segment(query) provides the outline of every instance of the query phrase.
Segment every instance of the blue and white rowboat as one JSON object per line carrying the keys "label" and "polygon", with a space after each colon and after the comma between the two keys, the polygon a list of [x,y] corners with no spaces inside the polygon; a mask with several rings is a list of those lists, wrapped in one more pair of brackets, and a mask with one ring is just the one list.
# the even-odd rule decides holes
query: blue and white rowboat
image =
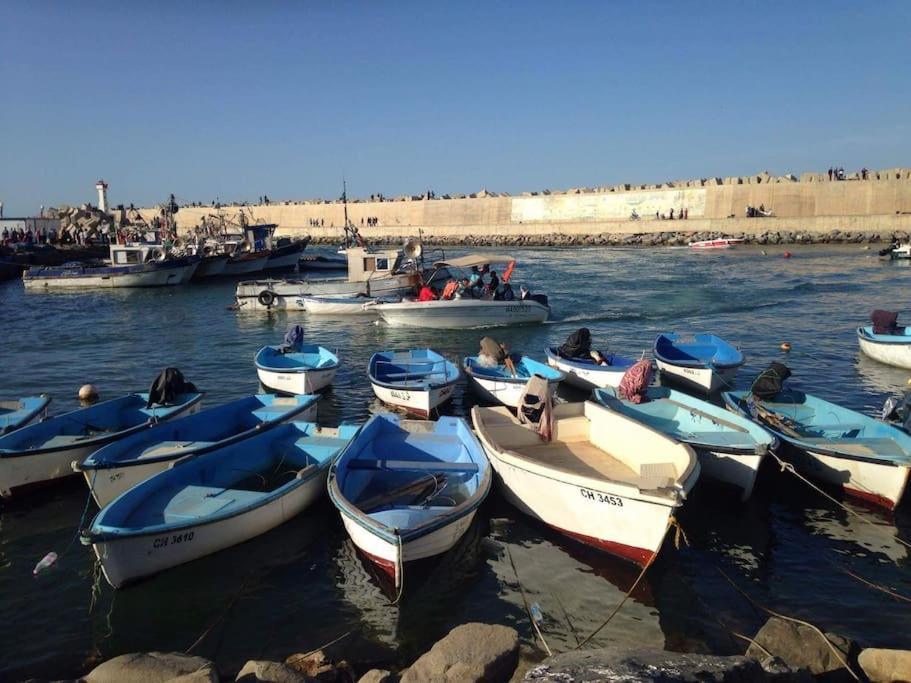
{"label": "blue and white rowboat", "polygon": [[639,422],[693,448],[699,459],[702,475],[740,488],[742,501],[750,498],[761,463],[766,454],[777,445],[777,439],[765,429],[748,419],[688,394],[665,387],[649,387],[646,391],[647,401],[637,404],[621,399],[614,388],[597,389],[594,393],[595,400],[609,409]]}
{"label": "blue and white rowboat", "polygon": [[720,337],[710,334],[697,334],[690,337],[679,336],[675,333],[658,334],[654,347],[654,352],[658,369],[665,375],[693,386],[707,392],[711,392],[724,388],[732,388],[737,370],[744,362],[744,356],[738,349]]}
{"label": "blue and white rowboat", "polygon": [[422,417],[428,417],[435,408],[452,398],[455,386],[461,377],[459,367],[432,349],[412,349],[403,351],[386,351],[374,354],[368,364],[368,374],[374,393],[381,401]]}
{"label": "blue and white rowboat", "polygon": [[328,486],[330,498],[339,511],[348,534],[361,552],[394,580],[396,588],[401,588],[404,563],[442,554],[451,549],[466,532],[491,486],[491,471],[486,455],[466,422],[460,418],[444,417],[435,422],[401,420],[394,414],[380,414],[372,417],[340,457],[330,473]]}
{"label": "blue and white rowboat", "polygon": [[533,375],[538,375],[547,380],[549,390],[552,396],[558,385],[565,377],[563,372],[525,356],[515,362],[516,376],[512,375],[505,365],[490,367],[481,364],[475,355],[464,358],[463,367],[471,385],[482,398],[491,402],[498,403],[514,408],[518,406],[523,390]]}
{"label": "blue and white rowboat", "polygon": [[310,344],[300,344],[294,352],[281,353],[279,346],[266,346],[259,350],[255,356],[254,360],[260,382],[268,389],[287,394],[311,394],[324,388],[331,384],[340,365],[338,356],[324,347]]}
{"label": "blue and white rowboat", "polygon": [[872,326],[857,327],[857,336],[860,349],[864,354],[877,361],[889,365],[907,369],[911,369],[911,328],[902,328],[901,334],[887,335],[874,333]]}
{"label": "blue and white rowboat", "polygon": [[591,358],[566,358],[560,355],[557,347],[550,346],[545,349],[549,365],[564,373],[566,382],[581,389],[590,390],[597,388],[618,386],[624,374],[637,361],[633,359],[621,357],[610,353],[601,355],[606,359],[607,365],[598,364]]}
{"label": "blue and white rowboat", "polygon": [[260,535],[297,515],[324,493],[327,473],[332,462],[357,432],[358,426],[343,425],[336,429],[323,428],[308,422],[293,422],[279,425],[267,431],[198,456],[174,461],[170,468],[130,489],[101,510],[88,530],[81,532],[82,543],[92,545],[109,583],[117,588],[136,580],[216,552]]}
{"label": "blue and white rowboat", "polygon": [[0,401],[0,435],[9,433],[26,425],[32,421],[46,416],[47,407],[51,400],[51,396],[45,395],[26,397],[16,400]]}
{"label": "blue and white rowboat", "polygon": [[881,421],[800,391],[785,389],[773,400],[755,401],[748,391],[727,392],[722,395],[728,407],[735,412],[755,420],[792,447],[786,453],[793,458],[793,465],[807,476],[842,488],[846,494],[889,509],[894,509],[906,490],[911,469],[911,436],[899,429]]}
{"label": "blue and white rowboat", "polygon": [[73,462],[80,462],[99,448],[165,420],[198,411],[203,393],[181,393],[174,404],[166,406],[154,405],[146,409],[149,394],[135,393],[49,418],[45,421],[24,427],[0,438],[0,496],[9,497],[20,488],[74,475]]}
{"label": "blue and white rowboat", "polygon": [[270,394],[261,394],[243,398],[184,417],[162,423],[119,440],[96,451],[74,468],[83,473],[96,502],[102,507],[133,486],[166,469],[176,459],[199,454],[223,447],[269,429],[283,422],[298,420],[310,422],[315,420],[319,397],[311,395],[280,397]]}

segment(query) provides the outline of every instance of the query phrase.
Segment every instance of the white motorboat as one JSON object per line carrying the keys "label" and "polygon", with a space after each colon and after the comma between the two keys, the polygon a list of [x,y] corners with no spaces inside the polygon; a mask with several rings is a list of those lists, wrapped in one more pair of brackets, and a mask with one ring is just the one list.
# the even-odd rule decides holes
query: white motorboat
{"label": "white motorboat", "polygon": [[354,297],[303,297],[305,310],[311,315],[332,316],[356,316],[377,317],[376,311],[369,304],[375,303],[377,299],[369,297],[358,296]]}
{"label": "white motorboat", "polygon": [[729,249],[744,242],[744,239],[740,238],[718,238],[714,239],[690,242],[688,246],[693,249],[700,250]]}
{"label": "white motorboat", "polygon": [[873,332],[873,325],[857,327],[857,337],[860,350],[870,358],[884,364],[907,369],[911,369],[911,327],[898,328],[894,334],[877,334]]}
{"label": "white motorboat", "polygon": [[123,288],[172,286],[189,282],[202,259],[196,256],[174,257],[162,244],[142,243],[110,244],[110,262],[80,263],[74,262],[56,266],[33,266],[23,273],[23,282],[26,289],[35,290],[74,288]]}
{"label": "white motorboat", "polygon": [[572,538],[641,565],[649,563],[659,551],[670,524],[671,516],[697,481],[701,469],[692,449],[631,419],[589,401],[559,405],[554,408],[555,424],[552,441],[544,442],[536,431],[520,423],[507,408],[473,408],[471,414],[474,427],[509,500],[521,510]]}

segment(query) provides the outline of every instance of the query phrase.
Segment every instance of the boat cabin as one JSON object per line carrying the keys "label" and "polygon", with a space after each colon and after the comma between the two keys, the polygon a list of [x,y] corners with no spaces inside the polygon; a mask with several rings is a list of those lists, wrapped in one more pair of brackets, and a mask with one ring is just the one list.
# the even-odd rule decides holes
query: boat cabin
{"label": "boat cabin", "polygon": [[123,266],[136,265],[156,261],[161,261],[167,259],[167,252],[163,245],[159,243],[129,243],[125,244],[110,244],[110,261],[113,266]]}
{"label": "boat cabin", "polygon": [[348,282],[363,282],[379,278],[386,278],[413,268],[412,262],[406,260],[404,254],[401,249],[376,250],[364,247],[349,247],[346,254],[348,263]]}

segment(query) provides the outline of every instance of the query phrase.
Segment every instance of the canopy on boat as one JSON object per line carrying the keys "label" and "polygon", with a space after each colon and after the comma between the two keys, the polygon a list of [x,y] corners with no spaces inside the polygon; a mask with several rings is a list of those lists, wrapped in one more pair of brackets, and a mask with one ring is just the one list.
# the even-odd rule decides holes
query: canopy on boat
{"label": "canopy on boat", "polygon": [[498,265],[514,263],[515,259],[511,257],[491,254],[470,254],[465,256],[439,261],[434,264],[436,268],[447,266],[461,268],[469,268],[473,266]]}

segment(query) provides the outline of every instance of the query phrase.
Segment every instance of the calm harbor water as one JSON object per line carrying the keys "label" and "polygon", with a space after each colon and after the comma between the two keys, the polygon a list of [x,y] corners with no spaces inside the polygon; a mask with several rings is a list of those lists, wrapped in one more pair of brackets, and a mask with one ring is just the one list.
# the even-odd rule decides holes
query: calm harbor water
{"label": "calm harbor water", "polygon": [[[543,611],[545,638],[555,652],[572,648],[603,620],[636,578],[638,569],[560,537],[519,514],[494,492],[461,544],[441,560],[407,574],[404,601],[394,607],[353,549],[328,499],[287,524],[255,540],[116,592],[97,578],[91,551],[73,540],[87,500],[84,482],[75,480],[0,509],[0,643],[0,679],[77,676],[99,659],[139,650],[186,650],[215,660],[224,671],[236,670],[250,658],[280,658],[342,638],[331,650],[359,663],[407,664],[456,624],[476,620],[513,625],[530,647],[536,646],[518,585]],[[886,396],[903,388],[909,374],[860,357],[853,332],[874,307],[902,308],[910,271],[856,247],[791,248],[793,258],[749,248],[712,254],[676,249],[631,250],[590,248],[518,250],[517,282],[528,282],[551,297],[555,318],[549,324],[501,329],[495,335],[540,360],[546,343],[558,343],[579,326],[589,326],[597,343],[623,355],[647,353],[657,331],[713,331],[739,344],[748,357],[737,382],[744,387],[772,359],[782,360],[781,341],[794,345],[785,360],[794,372],[792,384],[849,407],[875,414]],[[911,507],[906,502],[891,518],[852,504],[872,525],[847,514],[791,478],[767,467],[751,502],[739,504],[698,489],[679,516],[690,544],[676,549],[671,541],[632,598],[593,643],[628,642],[691,651],[742,652],[745,645],[729,632],[753,634],[765,618],[724,580],[720,568],[761,605],[877,646],[911,648],[907,604],[863,584],[846,572],[911,596],[911,560],[895,536],[911,541]],[[431,346],[455,359],[476,351],[479,331],[394,330],[363,320],[308,319],[305,314],[242,314],[228,311],[235,284],[226,281],[180,288],[64,294],[24,293],[20,282],[0,283],[0,397],[51,392],[54,412],[75,407],[76,389],[87,381],[99,386],[103,398],[145,389],[161,368],[174,365],[206,392],[208,407],[258,391],[252,355],[262,344],[278,342],[289,324],[301,322],[313,340],[339,350],[344,366],[319,405],[320,422],[362,421],[378,408],[364,373],[370,353],[385,348]],[[52,549],[61,555],[57,568],[33,579],[34,564]],[[448,411],[463,415],[473,399],[460,389]]]}

